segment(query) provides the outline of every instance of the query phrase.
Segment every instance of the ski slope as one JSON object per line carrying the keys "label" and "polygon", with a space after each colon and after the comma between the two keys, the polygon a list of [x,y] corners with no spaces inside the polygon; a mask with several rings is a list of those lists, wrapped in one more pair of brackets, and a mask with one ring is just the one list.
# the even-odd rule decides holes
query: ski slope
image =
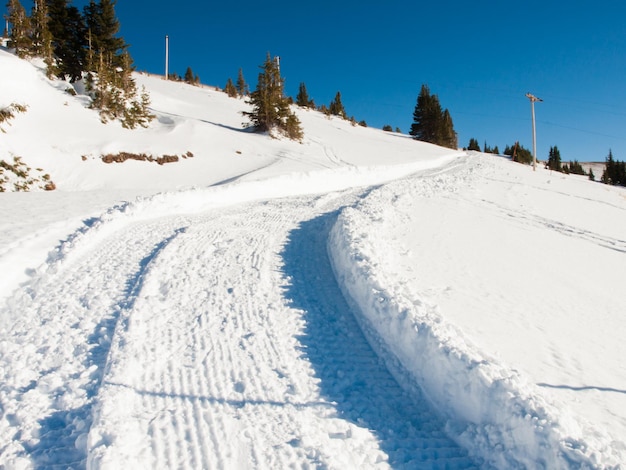
{"label": "ski slope", "polygon": [[[114,124],[102,125],[81,96],[69,97],[62,82],[46,80],[38,67],[0,50],[0,66],[14,69],[22,79],[0,77],[0,103],[25,102],[30,108],[11,123],[0,142],[3,155],[18,155],[51,173],[59,192],[0,195],[0,235],[0,466],[7,468],[603,468],[622,468],[626,459],[626,381],[623,309],[611,299],[626,275],[626,193],[621,189],[518,165],[496,157],[452,151],[298,109],[307,136],[302,144],[251,134],[240,127],[245,103],[212,90],[135,75],[149,89],[157,120],[150,128],[130,132]],[[104,165],[98,155],[119,151],[194,154],[194,158],[162,166],[141,162]]]}

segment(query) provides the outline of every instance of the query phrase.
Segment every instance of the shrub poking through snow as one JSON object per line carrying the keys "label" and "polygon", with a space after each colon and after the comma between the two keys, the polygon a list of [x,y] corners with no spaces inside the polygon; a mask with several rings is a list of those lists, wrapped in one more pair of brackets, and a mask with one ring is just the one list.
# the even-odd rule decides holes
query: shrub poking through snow
{"label": "shrub poking through snow", "polygon": [[4,133],[6,132],[2,126],[2,124],[6,123],[10,123],[10,120],[14,118],[16,113],[22,113],[27,110],[27,106],[16,103],[12,103],[8,106],[0,109],[0,132]]}
{"label": "shrub poking through snow", "polygon": [[[188,151],[180,156],[176,155],[168,155],[166,154],[159,157],[155,157],[151,155],[143,153],[134,153],[121,151],[116,154],[107,154],[101,156],[101,160],[105,163],[122,163],[128,160],[132,160],[154,162],[158,163],[160,165],[173,162],[178,162],[180,158],[186,159],[194,156],[192,152]],[[85,156],[82,160],[86,160]]]}
{"label": "shrub poking through snow", "polygon": [[35,169],[39,176],[32,176],[32,169],[25,164],[20,157],[14,155],[12,164],[3,159],[0,159],[0,192],[28,192],[32,190],[43,190],[48,191],[55,190],[56,186],[52,180],[49,174],[42,174],[44,170],[40,168]]}

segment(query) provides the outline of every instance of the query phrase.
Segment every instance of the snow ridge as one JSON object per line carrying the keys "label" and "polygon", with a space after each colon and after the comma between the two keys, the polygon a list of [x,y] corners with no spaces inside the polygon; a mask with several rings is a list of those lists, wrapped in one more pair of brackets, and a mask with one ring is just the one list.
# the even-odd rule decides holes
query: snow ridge
{"label": "snow ridge", "polygon": [[[603,464],[611,463],[611,452],[594,433],[571,433],[576,427],[569,417],[543,399],[540,392],[515,371],[508,369],[464,340],[462,333],[446,322],[432,305],[409,292],[387,275],[380,267],[381,252],[375,230],[371,227],[385,218],[380,208],[391,208],[397,195],[394,188],[407,182],[399,181],[375,190],[355,207],[344,209],[330,233],[328,248],[334,271],[344,294],[352,304],[364,332],[372,345],[396,373],[397,380],[409,389],[421,390],[445,417],[449,433],[475,457],[497,468],[604,468]],[[464,163],[454,162],[443,175],[420,178],[419,182],[422,194],[453,190],[461,183],[467,185],[477,167],[476,161],[466,159]]]}

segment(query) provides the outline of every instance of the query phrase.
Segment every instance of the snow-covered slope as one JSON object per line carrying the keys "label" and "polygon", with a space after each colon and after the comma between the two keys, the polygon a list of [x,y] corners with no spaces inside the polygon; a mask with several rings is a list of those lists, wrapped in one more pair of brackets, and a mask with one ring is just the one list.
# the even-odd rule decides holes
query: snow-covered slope
{"label": "snow-covered slope", "polygon": [[[0,68],[16,73],[0,75],[0,107],[15,103],[27,105],[0,137],[0,158],[21,157],[29,166],[48,172],[59,190],[50,192],[0,194],[0,412],[0,464],[8,468],[425,468],[622,468],[626,459],[626,370],[621,362],[626,321],[614,296],[626,274],[626,192],[574,177],[537,171],[494,157],[456,152],[297,109],[307,137],[302,144],[249,133],[241,125],[246,104],[214,90],[135,75],[150,93],[157,120],[147,129],[129,131],[114,123],[103,125],[81,97],[65,93],[66,83],[46,80],[40,69],[0,50]],[[193,153],[193,157],[164,165],[148,162],[102,163],[99,156],[122,151],[159,155]]]}
{"label": "snow-covered slope", "polygon": [[563,468],[623,464],[626,430],[626,374],[621,358],[626,352],[622,339],[626,331],[622,307],[614,296],[623,285],[626,223],[624,219],[624,191],[549,172],[529,173],[528,168],[495,158],[483,156],[457,161],[450,167],[430,173],[430,177],[412,178],[391,183],[367,196],[357,207],[344,210],[330,237],[329,248],[339,282],[357,310],[363,312],[362,326],[374,347],[406,371],[399,379],[422,388],[434,405],[448,418],[448,429],[465,446],[499,468]]}

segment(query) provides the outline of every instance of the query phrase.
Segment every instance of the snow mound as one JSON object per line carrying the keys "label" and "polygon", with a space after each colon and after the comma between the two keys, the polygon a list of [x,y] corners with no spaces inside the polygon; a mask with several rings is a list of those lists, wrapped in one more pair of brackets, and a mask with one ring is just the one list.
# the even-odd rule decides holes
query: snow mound
{"label": "snow mound", "polygon": [[[407,195],[406,181],[397,181],[374,191],[355,207],[344,209],[333,228],[328,243],[329,253],[337,279],[373,348],[384,358],[399,382],[409,390],[420,389],[446,419],[449,433],[474,456],[497,468],[603,468],[620,462],[611,447],[611,439],[598,430],[582,424],[571,415],[544,398],[542,392],[524,376],[472,344],[463,333],[442,316],[437,307],[415,293],[397,273],[391,273],[383,260],[394,254],[386,249],[389,245],[387,223],[395,203]],[[472,173],[479,166],[475,159],[456,160],[443,171],[434,171],[419,180],[419,193],[425,197],[454,193],[459,187],[468,185]]]}

